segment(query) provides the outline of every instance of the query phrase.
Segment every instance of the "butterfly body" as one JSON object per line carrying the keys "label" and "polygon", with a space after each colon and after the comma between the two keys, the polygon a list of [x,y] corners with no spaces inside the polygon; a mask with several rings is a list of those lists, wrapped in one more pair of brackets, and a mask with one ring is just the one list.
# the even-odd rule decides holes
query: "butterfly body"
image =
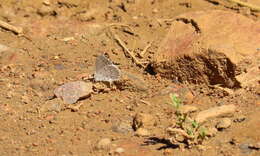
{"label": "butterfly body", "polygon": [[101,55],[97,57],[96,62],[96,70],[94,76],[94,80],[97,81],[102,81],[111,82],[116,81],[120,79],[120,72],[119,68],[110,61],[106,56],[102,55]]}

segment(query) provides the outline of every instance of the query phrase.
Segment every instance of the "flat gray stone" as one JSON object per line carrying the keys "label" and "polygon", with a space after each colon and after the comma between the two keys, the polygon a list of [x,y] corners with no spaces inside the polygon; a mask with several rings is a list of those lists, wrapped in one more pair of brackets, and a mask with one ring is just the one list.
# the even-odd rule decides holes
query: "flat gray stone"
{"label": "flat gray stone", "polygon": [[55,89],[54,92],[55,96],[62,99],[65,103],[70,104],[76,103],[79,99],[85,98],[89,96],[93,92],[92,87],[92,83],[88,83],[81,81],[74,81],[76,82],[72,82],[66,83],[63,85]]}

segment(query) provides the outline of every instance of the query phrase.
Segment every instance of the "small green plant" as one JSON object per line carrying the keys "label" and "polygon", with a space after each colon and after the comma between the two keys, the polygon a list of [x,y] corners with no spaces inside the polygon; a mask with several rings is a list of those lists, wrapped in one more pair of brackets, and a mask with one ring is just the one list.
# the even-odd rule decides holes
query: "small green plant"
{"label": "small green plant", "polygon": [[199,136],[198,137],[202,140],[204,140],[206,137],[206,133],[207,135],[206,130],[204,127],[202,127],[199,132]]}
{"label": "small green plant", "polygon": [[174,128],[180,129],[184,131],[188,137],[186,138],[187,140],[185,141],[189,144],[188,145],[201,143],[206,137],[206,130],[201,124],[194,120],[189,117],[189,113],[183,113],[181,110],[182,104],[182,100],[175,94],[170,94],[171,101],[171,105],[177,110],[175,110],[176,120],[176,124]]}
{"label": "small green plant", "polygon": [[197,128],[199,127],[199,123],[194,120],[192,122],[192,127],[196,129]]}
{"label": "small green plant", "polygon": [[186,120],[187,116],[187,114],[184,114],[180,112],[180,107],[182,106],[182,102],[180,98],[175,94],[170,94],[171,102],[172,102],[171,104],[176,110],[175,115],[176,113],[177,119],[177,123],[176,123],[179,127],[183,128],[183,124]]}
{"label": "small green plant", "polygon": [[178,98],[176,94],[170,94],[170,96],[172,103],[171,104],[177,109],[179,109],[181,106],[182,100],[181,102],[180,98]]}

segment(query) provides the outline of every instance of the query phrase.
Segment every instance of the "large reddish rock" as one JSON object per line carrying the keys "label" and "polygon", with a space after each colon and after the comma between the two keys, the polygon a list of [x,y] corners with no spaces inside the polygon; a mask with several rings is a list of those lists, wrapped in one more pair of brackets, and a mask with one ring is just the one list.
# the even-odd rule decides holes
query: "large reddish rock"
{"label": "large reddish rock", "polygon": [[238,66],[247,58],[259,59],[260,35],[260,23],[238,14],[225,11],[215,10],[213,11],[202,11],[183,14],[175,18],[169,31],[165,38],[162,42],[155,56],[154,62],[152,64],[154,71],[158,73],[162,76],[171,79],[177,79],[182,82],[186,82],[198,84],[204,83],[212,85],[216,84],[220,84],[226,87],[233,88],[241,85],[236,78],[236,76],[242,73],[242,69]]}

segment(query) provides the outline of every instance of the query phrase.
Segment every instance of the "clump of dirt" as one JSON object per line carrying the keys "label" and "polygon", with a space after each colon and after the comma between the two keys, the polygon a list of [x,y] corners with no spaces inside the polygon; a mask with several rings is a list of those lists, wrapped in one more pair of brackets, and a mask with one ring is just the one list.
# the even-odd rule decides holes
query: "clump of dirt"
{"label": "clump of dirt", "polygon": [[171,79],[176,80],[183,83],[187,82],[195,84],[200,84],[205,83],[209,85],[215,85],[219,84],[224,87],[231,88],[239,88],[240,86],[239,82],[235,79],[237,71],[236,65],[231,62],[228,57],[223,54],[214,52],[210,52],[195,56],[186,56],[178,58],[170,64],[166,62],[161,62],[155,65],[154,64],[155,72],[160,73],[163,77]]}

